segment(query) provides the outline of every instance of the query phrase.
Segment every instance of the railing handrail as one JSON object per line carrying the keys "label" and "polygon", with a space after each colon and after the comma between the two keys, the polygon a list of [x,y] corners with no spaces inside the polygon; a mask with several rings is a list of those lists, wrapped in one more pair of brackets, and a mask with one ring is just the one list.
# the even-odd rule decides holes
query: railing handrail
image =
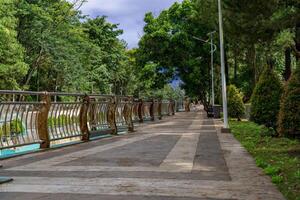
{"label": "railing handrail", "polygon": [[47,94],[51,96],[78,96],[85,97],[83,96],[98,97],[112,97],[127,98],[131,98],[134,97],[129,95],[127,96],[123,95],[105,94],[86,93],[82,93],[62,92],[56,92],[40,91],[36,91],[18,90],[0,90],[0,94],[5,94],[10,95],[8,94],[15,95],[43,95]]}

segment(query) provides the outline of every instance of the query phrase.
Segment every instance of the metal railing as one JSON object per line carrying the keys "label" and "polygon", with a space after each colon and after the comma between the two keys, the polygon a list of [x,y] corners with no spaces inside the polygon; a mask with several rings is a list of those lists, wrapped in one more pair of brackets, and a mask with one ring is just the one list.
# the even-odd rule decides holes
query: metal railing
{"label": "metal railing", "polygon": [[135,99],[133,102],[132,111],[132,121],[135,122],[141,122],[142,120],[141,121],[142,117],[141,114],[142,105],[142,101],[140,100]]}
{"label": "metal railing", "polygon": [[162,115],[171,115],[175,113],[175,101],[171,100],[163,100],[162,103]]}
{"label": "metal railing", "polygon": [[176,112],[184,111],[185,109],[184,102],[185,101],[181,99],[181,100],[176,101]]}
{"label": "metal railing", "polygon": [[154,118],[150,115],[152,115],[151,110],[152,110],[153,102],[151,101],[143,101],[142,104],[142,111],[141,109],[142,115],[142,119],[143,121],[147,120],[151,120]]}
{"label": "metal railing", "polygon": [[40,92],[20,91],[10,91],[0,90],[0,149],[13,148],[26,145],[35,144],[40,144],[40,148],[48,148],[57,141],[66,142],[72,138],[78,138],[83,141],[88,141],[90,138],[105,134],[116,134],[121,130],[127,129],[129,131],[134,131],[134,122],[142,122],[146,120],[152,120],[161,119],[165,115],[174,115],[176,110],[178,103],[172,100],[158,100],[154,99],[148,100],[138,100],[134,99],[130,96],[119,96],[107,95],[71,93]]}
{"label": "metal railing", "polygon": [[[80,129],[80,112],[84,104],[83,100],[83,95],[79,94],[74,94],[52,93],[46,93],[42,95],[42,99],[44,99],[45,116],[40,116],[45,118],[47,113],[48,139],[49,141],[60,140],[68,138],[77,137],[82,136],[82,133]],[[56,100],[58,97],[59,101]]]}
{"label": "metal railing", "polygon": [[87,119],[82,120],[82,125],[88,127],[86,128],[89,133],[93,133],[93,135],[96,135],[108,133],[116,133],[116,126],[112,121],[114,120],[115,98],[112,96],[91,95],[85,97],[86,107],[88,108],[84,109],[83,108],[84,117],[85,115],[84,111],[87,110],[87,116],[86,114]]}
{"label": "metal railing", "polygon": [[[38,99],[39,93],[31,92],[23,92],[1,91],[0,102],[0,149],[21,146],[27,144],[34,144],[42,142],[38,134],[38,117],[40,113],[43,106],[43,102],[39,102]],[[28,100],[30,96],[30,100]]]}

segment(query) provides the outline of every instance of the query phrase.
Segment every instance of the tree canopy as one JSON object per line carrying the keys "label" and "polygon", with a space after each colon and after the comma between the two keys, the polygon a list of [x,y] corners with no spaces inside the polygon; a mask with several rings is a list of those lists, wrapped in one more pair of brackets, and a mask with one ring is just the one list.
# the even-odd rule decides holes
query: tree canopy
{"label": "tree canopy", "polygon": [[[218,47],[218,13],[216,0],[185,0],[176,3],[156,16],[152,13],[145,13],[145,19],[144,34],[139,42],[138,48],[128,50],[126,42],[118,38],[123,32],[117,24],[109,23],[104,15],[93,18],[82,14],[79,9],[85,0],[75,0],[71,2],[64,0],[26,0],[22,1],[12,0],[1,0],[0,5],[0,63],[1,89],[10,89],[60,91],[79,91],[122,94],[132,94],[137,97],[144,96],[158,95],[157,90],[165,91],[176,79],[187,95],[201,100],[204,105],[208,105],[211,90],[210,51],[210,44],[199,41],[195,38],[206,40],[210,39],[208,33],[212,31],[216,31],[212,39]],[[270,66],[285,81],[289,79],[290,75],[296,68],[296,60],[299,60],[300,38],[300,20],[299,1],[295,0],[248,1],[244,0],[223,0],[224,17],[226,76],[228,84],[233,84],[240,89],[245,96],[244,101],[248,101],[263,70],[266,65]],[[214,63],[216,102],[220,104],[220,70],[219,51],[216,51]]]}
{"label": "tree canopy", "polygon": [[[276,73],[281,75],[282,79],[288,80],[292,69],[296,69],[296,59],[299,59],[299,24],[300,18],[299,5],[299,1],[287,0],[288,1],[278,0],[265,1],[261,0],[250,1],[244,0],[224,0],[223,6],[224,14],[223,18],[225,26],[225,58],[226,76],[228,84],[232,83],[242,90],[245,95],[244,101],[248,101],[259,78],[259,77],[266,65],[273,67]],[[144,66],[148,63],[155,63],[157,66],[156,70],[162,79],[157,78],[156,82],[167,81],[175,77],[180,77],[183,83],[182,86],[186,91],[189,96],[199,97],[204,104],[208,104],[208,100],[210,95],[210,45],[206,43],[199,41],[195,38],[200,38],[204,40],[209,40],[208,33],[215,30],[218,31],[218,18],[217,1],[197,0],[185,0],[181,3],[174,3],[169,9],[162,11],[157,17],[150,13],[146,13],[145,18],[144,36],[141,39],[139,44],[138,55],[140,65]],[[215,82],[217,94],[220,97],[220,71],[219,50],[215,54]],[[218,34],[214,34],[214,43],[218,45]]]}

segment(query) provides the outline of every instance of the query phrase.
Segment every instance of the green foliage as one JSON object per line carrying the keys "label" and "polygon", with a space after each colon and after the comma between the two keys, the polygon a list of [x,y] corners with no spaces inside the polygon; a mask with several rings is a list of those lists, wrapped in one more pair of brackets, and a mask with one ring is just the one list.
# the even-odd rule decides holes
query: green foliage
{"label": "green foliage", "polygon": [[79,117],[75,116],[61,115],[57,117],[48,117],[48,126],[51,127],[62,126],[66,125],[70,125],[74,123],[79,123]]}
{"label": "green foliage", "polygon": [[281,104],[280,109],[278,123],[278,130],[281,135],[294,136],[300,136],[300,82],[300,68],[298,67],[296,71],[292,74],[292,76],[288,82],[285,86],[284,93],[281,100]]}
{"label": "green foliage", "polygon": [[[138,56],[138,63],[142,68],[147,67],[147,64],[152,63],[157,65],[155,73],[157,74],[154,86],[157,88],[161,88],[172,79],[175,77],[179,77],[183,82],[181,86],[190,97],[198,97],[205,103],[207,98],[206,98],[209,91],[210,79],[209,73],[210,69],[209,65],[210,55],[209,50],[210,46],[206,44],[206,45],[194,39],[193,36],[203,37],[207,37],[206,35],[212,28],[213,20],[206,16],[212,16],[209,9],[203,9],[200,5],[198,8],[198,2],[187,0],[185,0],[181,3],[175,3],[168,9],[163,11],[160,15],[156,17],[151,13],[147,13],[145,16],[145,20],[146,24],[144,28],[145,34],[141,39],[139,43]],[[212,4],[201,1],[210,7]]]}
{"label": "green foliage", "polygon": [[250,116],[251,120],[257,123],[262,124],[268,127],[276,128],[277,118],[278,114],[280,105],[280,98],[282,94],[282,85],[281,81],[277,75],[275,74],[273,70],[267,67],[261,75],[252,95],[251,100],[251,112]]}
{"label": "green foliage", "polygon": [[178,87],[173,88],[170,84],[166,84],[163,89],[156,90],[152,90],[149,94],[143,96],[143,95],[140,97],[147,98],[153,98],[166,99],[170,99],[175,100],[184,99],[185,95],[185,94],[184,90],[183,90]]}
{"label": "green foliage", "polygon": [[51,0],[47,1],[41,0],[30,1],[2,0],[0,6],[0,89],[17,89],[32,90],[61,91],[74,92],[79,91],[105,93],[127,94],[132,93],[135,88],[131,86],[136,81],[135,69],[135,65],[127,52],[125,42],[117,38],[123,31],[118,28],[118,25],[107,22],[106,17],[96,17],[94,20],[82,15],[76,7],[85,1],[83,0],[76,0],[71,2],[64,0]]}
{"label": "green foliage", "polygon": [[262,136],[277,136],[277,134],[275,130],[273,129],[275,128],[269,127],[264,126],[266,125],[261,125],[261,129],[260,134]]}
{"label": "green foliage", "polygon": [[[91,58],[92,64],[91,62],[90,68],[87,73],[88,75],[87,77],[90,82],[95,84],[100,90],[100,92],[106,93],[111,92],[108,90],[110,82],[112,85],[113,83],[112,92],[116,94],[121,94],[127,93],[126,86],[131,83],[130,81],[133,75],[131,72],[132,71],[127,53],[126,54],[125,44],[117,38],[123,31],[119,29],[117,25],[113,24],[107,22],[105,17],[97,17],[94,19],[88,19],[83,25],[84,31],[88,36],[90,40],[95,46],[95,47],[99,53]],[[97,52],[93,52],[91,55],[95,54]]]}
{"label": "green foliage", "polygon": [[0,126],[0,136],[4,136],[3,135],[7,136],[11,136],[13,134],[22,134],[25,130],[25,129],[24,125],[23,125],[21,120],[17,119],[15,119],[10,122],[5,123]]}
{"label": "green foliage", "polygon": [[234,85],[230,85],[227,87],[228,103],[228,113],[229,117],[241,119],[245,112],[245,106],[243,102],[243,97],[242,95]]}
{"label": "green foliage", "polygon": [[262,168],[266,168],[268,165],[263,159],[257,158],[256,160],[256,164],[257,166]]}
{"label": "green foliage", "polygon": [[300,195],[300,181],[299,177],[300,161],[299,157],[300,153],[300,141],[287,138],[282,138],[266,136],[261,135],[263,127],[259,125],[252,122],[244,121],[240,122],[234,121],[230,121],[230,125],[232,132],[234,135],[250,153],[255,159],[258,166],[264,169],[265,173],[270,174],[273,183],[276,184],[279,189],[288,200],[293,200],[297,199]]}
{"label": "green foliage", "polygon": [[273,183],[278,184],[283,182],[284,181],[282,176],[278,175],[273,176],[271,178]]}
{"label": "green foliage", "polygon": [[264,168],[264,172],[268,175],[272,175],[270,176],[276,175],[280,173],[280,168],[272,166],[267,166],[269,167]]}
{"label": "green foliage", "polygon": [[0,3],[0,64],[0,89],[20,89],[19,81],[26,75],[28,67],[24,60],[24,48],[20,44],[17,39],[17,33],[16,28],[18,23],[18,19],[16,16],[16,6],[17,0],[1,0]]}

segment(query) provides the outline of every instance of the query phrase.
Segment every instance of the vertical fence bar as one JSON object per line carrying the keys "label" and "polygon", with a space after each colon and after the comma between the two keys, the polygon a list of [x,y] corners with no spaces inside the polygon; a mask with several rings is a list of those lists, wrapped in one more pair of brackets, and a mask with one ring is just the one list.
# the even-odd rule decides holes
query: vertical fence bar
{"label": "vertical fence bar", "polygon": [[39,108],[37,123],[38,121],[38,124],[37,129],[40,140],[42,140],[42,142],[40,146],[42,148],[49,148],[50,146],[50,140],[48,130],[48,115],[51,105],[51,100],[50,95],[46,92],[42,95],[41,96],[41,102],[42,104],[40,110]]}

